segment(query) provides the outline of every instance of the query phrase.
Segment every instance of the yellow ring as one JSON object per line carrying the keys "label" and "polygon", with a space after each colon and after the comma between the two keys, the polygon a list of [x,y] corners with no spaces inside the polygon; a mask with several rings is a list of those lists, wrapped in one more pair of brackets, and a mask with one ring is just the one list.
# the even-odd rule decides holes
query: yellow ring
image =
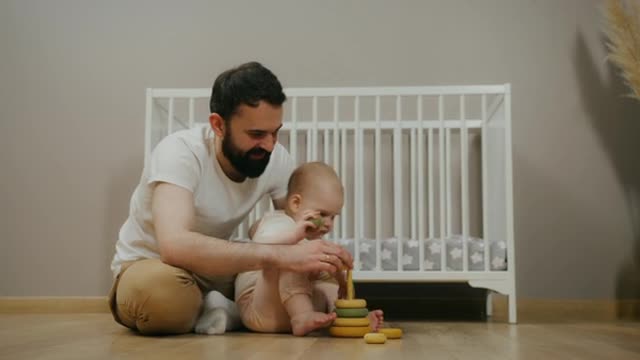
{"label": "yellow ring", "polygon": [[403,333],[402,329],[398,328],[380,328],[377,333],[381,333],[385,334],[388,339],[398,339],[402,337]]}
{"label": "yellow ring", "polygon": [[330,326],[329,331],[330,335],[336,337],[362,337],[366,334],[372,330],[368,326],[358,327],[344,327]]}
{"label": "yellow ring", "polygon": [[366,300],[362,299],[337,299],[335,302],[335,306],[338,308],[342,309],[353,308],[366,308],[367,304]]}
{"label": "yellow ring", "polygon": [[364,339],[367,344],[383,344],[385,343],[387,338],[385,334],[381,333],[368,333],[364,335]]}
{"label": "yellow ring", "polygon": [[369,313],[368,309],[366,308],[337,308],[336,307],[335,312],[337,315],[337,317],[346,318],[358,318],[367,317]]}
{"label": "yellow ring", "polygon": [[333,326],[342,327],[356,327],[369,326],[370,322],[368,317],[363,317],[365,318],[336,318],[333,323]]}

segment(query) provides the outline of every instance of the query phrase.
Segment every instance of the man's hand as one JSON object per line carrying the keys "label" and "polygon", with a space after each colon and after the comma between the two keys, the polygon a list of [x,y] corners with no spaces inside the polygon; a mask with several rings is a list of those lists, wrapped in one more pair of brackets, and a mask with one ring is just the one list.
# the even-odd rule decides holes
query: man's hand
{"label": "man's hand", "polygon": [[282,247],[278,253],[276,264],[280,269],[297,272],[316,272],[325,271],[329,273],[334,274],[338,271],[346,268],[351,269],[353,265],[353,260],[351,254],[342,247],[329,241],[323,240],[313,240],[303,243]]}

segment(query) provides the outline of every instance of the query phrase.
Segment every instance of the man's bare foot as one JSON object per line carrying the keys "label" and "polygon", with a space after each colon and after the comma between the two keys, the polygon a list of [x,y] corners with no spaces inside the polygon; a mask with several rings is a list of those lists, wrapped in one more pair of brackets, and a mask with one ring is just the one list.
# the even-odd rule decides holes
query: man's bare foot
{"label": "man's bare foot", "polygon": [[291,318],[291,323],[293,335],[298,336],[303,336],[317,329],[326,327],[330,325],[336,318],[336,314],[332,312],[328,314],[320,312],[307,312],[295,316]]}
{"label": "man's bare foot", "polygon": [[383,322],[384,318],[382,310],[374,310],[369,312],[368,316],[370,324],[371,325],[369,325],[372,330],[372,332],[377,332],[383,326]]}

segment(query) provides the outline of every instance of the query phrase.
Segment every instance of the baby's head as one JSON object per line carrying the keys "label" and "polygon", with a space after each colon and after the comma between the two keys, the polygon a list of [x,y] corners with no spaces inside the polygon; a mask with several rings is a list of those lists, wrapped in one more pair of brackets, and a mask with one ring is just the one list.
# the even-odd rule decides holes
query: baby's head
{"label": "baby's head", "polygon": [[344,202],[344,194],[343,187],[340,180],[334,170],[328,165],[321,162],[309,162],[301,165],[293,172],[289,180],[288,186],[287,203],[285,212],[295,220],[298,221],[306,210],[314,210],[319,212],[323,223],[320,227],[318,235],[321,236],[329,232],[333,229],[334,218],[340,213]]}

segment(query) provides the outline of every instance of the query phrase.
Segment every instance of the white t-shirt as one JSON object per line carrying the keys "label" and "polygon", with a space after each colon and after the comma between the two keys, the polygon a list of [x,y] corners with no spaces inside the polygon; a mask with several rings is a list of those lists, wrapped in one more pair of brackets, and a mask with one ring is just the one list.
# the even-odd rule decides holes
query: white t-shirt
{"label": "white t-shirt", "polygon": [[148,165],[144,169],[140,181],[131,197],[129,217],[121,227],[111,268],[115,277],[120,271],[122,263],[147,258],[160,258],[151,212],[151,197],[156,182],[168,182],[182,187],[194,193],[195,211],[195,222],[193,231],[221,239],[229,239],[237,227],[255,205],[267,193],[273,199],[280,199],[286,197],[287,183],[294,167],[293,159],[282,145],[277,143],[271,155],[269,163],[261,176],[253,179],[247,178],[241,183],[234,182],[226,176],[216,158],[213,143],[214,134],[209,124],[186,130],[176,132],[162,139],[153,151]]}

